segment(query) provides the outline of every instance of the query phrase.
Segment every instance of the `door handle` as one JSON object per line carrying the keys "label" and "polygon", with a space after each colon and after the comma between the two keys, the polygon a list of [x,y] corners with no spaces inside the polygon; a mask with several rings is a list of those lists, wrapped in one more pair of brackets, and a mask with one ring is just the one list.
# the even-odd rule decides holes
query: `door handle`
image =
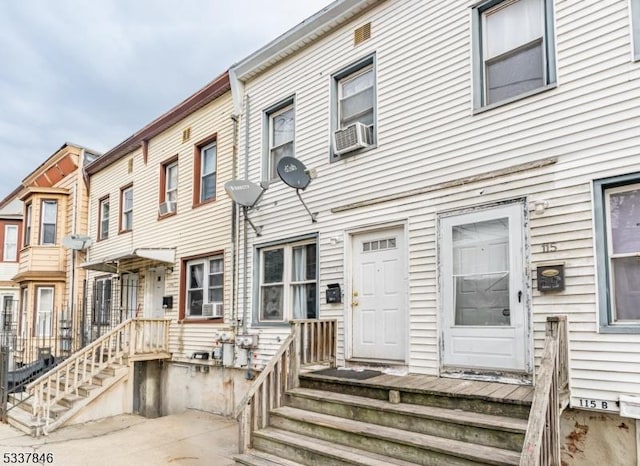
{"label": "door handle", "polygon": [[518,303],[521,303],[522,301],[522,295],[523,295],[522,291],[518,291],[518,295],[517,293],[518,299]]}

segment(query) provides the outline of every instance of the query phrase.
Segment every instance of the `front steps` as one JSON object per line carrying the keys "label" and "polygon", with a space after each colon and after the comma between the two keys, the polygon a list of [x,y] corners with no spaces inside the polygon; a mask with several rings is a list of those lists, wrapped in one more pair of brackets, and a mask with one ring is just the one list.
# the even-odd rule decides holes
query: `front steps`
{"label": "front steps", "polygon": [[253,434],[251,451],[236,457],[236,462],[247,466],[302,465],[458,465],[517,465],[520,459],[532,394],[531,387],[450,379],[380,376],[360,381],[308,374],[300,376],[300,387],[286,393],[285,404],[269,413],[269,426]]}
{"label": "front steps", "polygon": [[[129,367],[114,364],[107,367],[95,375],[90,383],[79,386],[77,392],[65,396],[49,408],[49,419],[37,419],[32,415],[33,409],[34,397],[27,397],[25,393],[13,393],[9,397],[8,423],[14,427],[29,435],[36,436],[50,432],[63,425],[80,412],[83,408],[91,403],[114,386],[128,377]],[[71,378],[74,373],[70,373]]]}

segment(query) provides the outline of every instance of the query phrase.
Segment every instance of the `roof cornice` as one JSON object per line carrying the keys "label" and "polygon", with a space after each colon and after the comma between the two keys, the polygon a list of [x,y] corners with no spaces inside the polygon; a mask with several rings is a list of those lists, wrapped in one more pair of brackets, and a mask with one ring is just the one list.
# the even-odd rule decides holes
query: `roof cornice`
{"label": "roof cornice", "polygon": [[232,70],[239,80],[244,82],[314,42],[374,7],[387,0],[337,0],[326,7],[239,62],[232,66]]}

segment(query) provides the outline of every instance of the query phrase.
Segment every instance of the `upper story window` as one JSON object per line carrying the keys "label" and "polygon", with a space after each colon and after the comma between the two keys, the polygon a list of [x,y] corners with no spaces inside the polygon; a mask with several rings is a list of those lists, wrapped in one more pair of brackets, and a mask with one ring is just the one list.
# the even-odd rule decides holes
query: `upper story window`
{"label": "upper story window", "polygon": [[52,245],[56,243],[57,211],[57,201],[53,200],[43,200],[41,206],[41,224],[40,245]]}
{"label": "upper story window", "polygon": [[631,23],[633,43],[633,52],[634,60],[640,60],[640,0],[631,0]]}
{"label": "upper story window", "polygon": [[24,240],[23,242],[25,247],[30,245],[31,240],[32,222],[32,203],[26,204],[25,225]]}
{"label": "upper story window", "polygon": [[268,154],[265,161],[265,167],[264,174],[265,178],[271,181],[278,179],[277,168],[278,162],[284,157],[295,157],[294,141],[295,129],[295,111],[292,97],[270,109],[266,113],[268,133]]}
{"label": "upper story window", "polygon": [[600,328],[603,332],[640,332],[640,275],[640,172],[636,174],[594,181],[595,226],[597,271],[599,292]]}
{"label": "upper story window", "polygon": [[161,165],[160,188],[160,198],[159,215],[162,216],[175,213],[177,209],[178,185],[178,158],[176,156]]}
{"label": "upper story window", "polygon": [[376,141],[376,88],[375,57],[371,56],[350,66],[333,76],[332,85],[333,100],[335,104],[332,113],[331,121],[333,139],[331,160],[337,160],[343,157],[374,145]]}
{"label": "upper story window", "polygon": [[99,200],[99,224],[98,239],[100,240],[107,239],[109,235],[109,229],[110,207],[110,200],[108,196]]}
{"label": "upper story window", "polygon": [[131,231],[133,227],[133,186],[131,185],[121,189],[120,196],[120,231],[123,232]]}
{"label": "upper story window", "polygon": [[477,108],[513,99],[533,92],[555,83],[555,56],[553,34],[553,0],[491,0],[473,9],[474,33],[474,106]]}
{"label": "upper story window", "polygon": [[4,234],[3,257],[3,261],[8,262],[13,262],[17,261],[17,254],[18,232],[18,225],[6,225],[5,228]]}
{"label": "upper story window", "polygon": [[202,319],[223,318],[224,261],[222,254],[183,260],[183,265],[185,272],[183,283],[183,291],[185,299],[185,305],[179,318],[196,319]]}
{"label": "upper story window", "polygon": [[258,323],[284,323],[291,319],[308,319],[317,317],[317,306],[318,302],[317,287],[317,244],[315,239],[261,248],[259,252],[260,271],[259,278]]}
{"label": "upper story window", "polygon": [[193,202],[194,206],[215,200],[216,196],[217,158],[217,144],[216,137],[213,136],[195,145],[194,184]]}

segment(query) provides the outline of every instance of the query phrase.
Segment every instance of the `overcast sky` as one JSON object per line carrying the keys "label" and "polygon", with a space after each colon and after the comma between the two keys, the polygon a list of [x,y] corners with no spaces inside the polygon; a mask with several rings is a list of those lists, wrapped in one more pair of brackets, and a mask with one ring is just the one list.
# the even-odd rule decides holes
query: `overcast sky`
{"label": "overcast sky", "polygon": [[67,141],[101,152],[105,152],[205,85],[230,66],[329,4],[329,0],[0,0],[0,161],[0,200],[17,187],[25,177]]}

